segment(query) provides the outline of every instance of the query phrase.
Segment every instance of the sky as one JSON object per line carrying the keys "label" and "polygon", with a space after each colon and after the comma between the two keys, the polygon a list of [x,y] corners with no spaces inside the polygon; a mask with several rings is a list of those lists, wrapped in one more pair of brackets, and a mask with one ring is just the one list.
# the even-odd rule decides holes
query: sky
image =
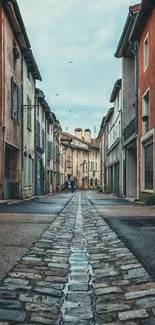
{"label": "sky", "polygon": [[[18,2],[33,52],[43,80],[37,83],[37,87],[44,91],[45,98],[52,110],[56,115],[62,127],[63,130],[73,134],[76,127],[80,127],[84,130],[88,127],[92,132],[92,137],[96,137],[99,131],[102,119],[106,114],[111,105],[109,101],[115,81],[121,77],[121,60],[113,57],[120,38],[124,24],[128,14],[128,9],[130,5],[139,3],[132,0],[112,0],[114,1],[103,0],[18,0]],[[72,63],[68,62],[75,61]]]}

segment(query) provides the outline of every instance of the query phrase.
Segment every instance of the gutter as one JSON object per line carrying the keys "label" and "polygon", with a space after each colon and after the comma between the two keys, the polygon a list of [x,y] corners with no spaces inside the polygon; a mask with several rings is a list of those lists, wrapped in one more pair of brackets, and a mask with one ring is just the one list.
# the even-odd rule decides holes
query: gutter
{"label": "gutter", "polygon": [[16,38],[18,41],[22,49],[30,48],[31,46],[27,33],[25,27],[20,11],[18,4],[16,0],[2,0],[2,3],[9,17],[10,23],[16,36]]}

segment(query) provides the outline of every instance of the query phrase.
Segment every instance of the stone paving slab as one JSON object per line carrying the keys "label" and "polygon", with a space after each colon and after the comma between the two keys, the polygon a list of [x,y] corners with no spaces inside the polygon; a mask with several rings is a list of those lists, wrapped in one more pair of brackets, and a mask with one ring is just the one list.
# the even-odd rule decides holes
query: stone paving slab
{"label": "stone paving slab", "polygon": [[55,325],[155,325],[155,284],[151,278],[136,258],[125,246],[90,203],[84,193],[75,193],[71,201],[44,232],[39,240],[31,247],[27,253],[8,274],[6,278],[0,283],[0,325],[19,325],[17,324],[38,325],[46,324]]}

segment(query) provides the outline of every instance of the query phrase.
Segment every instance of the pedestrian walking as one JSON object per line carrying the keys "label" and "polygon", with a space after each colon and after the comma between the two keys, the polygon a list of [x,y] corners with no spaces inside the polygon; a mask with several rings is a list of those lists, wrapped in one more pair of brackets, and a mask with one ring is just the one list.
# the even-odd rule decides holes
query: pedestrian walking
{"label": "pedestrian walking", "polygon": [[65,192],[68,192],[69,186],[69,181],[67,179],[65,182]]}
{"label": "pedestrian walking", "polygon": [[70,183],[71,185],[71,191],[72,193],[75,192],[75,181],[72,179]]}

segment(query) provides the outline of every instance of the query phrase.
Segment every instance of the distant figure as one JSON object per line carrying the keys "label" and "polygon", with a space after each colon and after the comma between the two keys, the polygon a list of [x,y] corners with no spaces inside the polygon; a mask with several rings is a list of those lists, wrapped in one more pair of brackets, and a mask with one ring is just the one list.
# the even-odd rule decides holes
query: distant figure
{"label": "distant figure", "polygon": [[72,179],[70,182],[71,187],[71,191],[72,193],[75,192],[75,181]]}
{"label": "distant figure", "polygon": [[69,183],[67,179],[65,182],[65,192],[68,192],[69,187]]}

